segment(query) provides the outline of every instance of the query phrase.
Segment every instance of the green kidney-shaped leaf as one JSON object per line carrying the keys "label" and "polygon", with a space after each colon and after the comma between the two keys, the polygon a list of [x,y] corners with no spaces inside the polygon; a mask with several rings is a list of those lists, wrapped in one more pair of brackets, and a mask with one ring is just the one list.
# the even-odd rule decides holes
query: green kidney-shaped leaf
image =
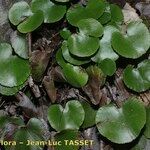
{"label": "green kidney-shaped leaf", "polygon": [[81,33],[77,34],[73,34],[73,35],[69,37],[68,42],[68,48],[70,52],[71,53],[76,56],[81,57],[88,57],[94,54],[98,50],[99,46],[99,39],[94,37],[87,36],[84,34]]}
{"label": "green kidney-shaped leaf", "polygon": [[72,100],[68,102],[67,103],[65,107],[64,109],[61,105],[56,104],[49,107],[48,114],[48,119],[51,125],[55,130],[60,131],[68,129],[77,130],[78,130],[81,125],[83,122],[85,114],[84,110],[82,106],[79,101],[74,100]]}
{"label": "green kidney-shaped leaf", "polygon": [[96,113],[97,111],[93,109],[91,105],[87,102],[85,102],[85,101],[81,103],[85,112],[85,118],[83,123],[81,127],[83,128],[87,128],[92,126],[95,125],[95,119]]}
{"label": "green kidney-shaped leaf", "polygon": [[78,139],[79,134],[78,131],[74,130],[63,130],[65,131],[61,131],[61,132],[56,134],[55,136],[55,140],[57,141],[61,141],[61,147],[60,145],[56,145],[55,148],[57,150],[63,150],[61,149],[66,150],[78,150],[79,148],[79,146],[74,144],[73,145],[69,145],[71,141],[74,142],[75,140],[79,140]]}
{"label": "green kidney-shaped leaf", "polygon": [[9,18],[10,22],[14,25],[17,25],[25,19],[33,14],[31,10],[29,5],[27,5],[29,4],[23,1],[15,3],[10,9],[9,12]]}
{"label": "green kidney-shaped leaf", "polygon": [[90,60],[90,59],[79,58],[74,56],[70,54],[69,49],[68,51],[67,41],[64,41],[62,44],[61,50],[62,48],[62,54],[65,60],[70,63],[74,65],[80,65],[85,64],[91,61]]}
{"label": "green kidney-shaped leaf", "polygon": [[132,58],[134,59],[139,57],[146,53],[150,46],[150,35],[149,31],[145,25],[143,23],[139,22],[131,22],[127,27],[127,34],[125,36],[118,32],[114,33],[112,37],[112,45],[115,51],[122,56],[128,58]]}
{"label": "green kidney-shaped leaf", "polygon": [[39,11],[35,12],[32,16],[28,17],[25,21],[18,25],[17,29],[22,33],[27,33],[32,31],[38,28],[43,22],[43,12],[42,11]]}
{"label": "green kidney-shaped leaf", "polygon": [[28,45],[27,47],[28,44],[26,39],[26,35],[17,33],[17,31],[15,32],[11,35],[11,44],[16,54],[17,54],[21,57],[25,59],[28,59]]}
{"label": "green kidney-shaped leaf", "polygon": [[132,65],[131,67],[130,65],[125,68],[123,75],[123,80],[126,86],[131,89],[137,92],[141,92],[149,89],[150,87],[150,60],[146,60],[144,61],[139,64],[138,63],[138,67],[134,69]]}
{"label": "green kidney-shaped leaf", "polygon": [[1,43],[0,46],[0,71],[1,69],[0,78],[0,84],[4,86],[10,87],[19,86],[23,84],[27,79],[30,74],[30,72],[29,61],[27,60],[21,59],[20,57],[12,55],[12,49],[10,45],[6,43]]}
{"label": "green kidney-shaped leaf", "polygon": [[113,60],[109,59],[103,59],[105,60],[101,61],[100,65],[99,65],[101,69],[104,73],[106,75],[111,76],[115,73],[116,69],[116,64]]}
{"label": "green kidney-shaped leaf", "polygon": [[93,61],[99,63],[103,60],[108,58],[114,60],[114,61],[118,59],[118,55],[116,54],[112,48],[111,44],[112,34],[118,31],[118,29],[113,26],[109,26],[111,25],[107,26],[104,29],[104,35],[100,41],[100,43],[99,41],[100,47],[97,53],[91,58],[92,60]]}
{"label": "green kidney-shaped leaf", "polygon": [[95,37],[101,37],[103,33],[103,26],[100,24],[101,23],[96,20],[92,18],[87,18],[89,19],[83,19],[78,22],[77,25],[80,30],[80,32],[82,32],[87,35]]}
{"label": "green kidney-shaped leaf", "polygon": [[130,98],[132,99],[128,99],[123,105],[122,108],[117,108],[114,105],[110,104],[106,106],[101,107],[98,111],[96,117],[96,124],[99,131],[102,135],[111,141],[115,143],[121,144],[128,143],[132,141],[136,138],[137,138],[145,124],[146,120],[146,111],[144,105],[140,101],[135,98]]}
{"label": "green kidney-shaped leaf", "polygon": [[88,80],[88,75],[86,71],[82,68],[78,66],[74,66],[68,63],[69,64],[67,64],[63,67],[62,71],[67,82],[73,86],[79,88],[84,86],[84,84],[85,86]]}
{"label": "green kidney-shaped leaf", "polygon": [[31,8],[33,12],[37,12],[35,11],[39,10],[43,11],[44,17],[44,22],[47,23],[51,23],[56,22],[63,18],[63,17],[66,12],[66,7],[65,5],[57,4],[54,3],[49,0],[32,0],[31,4]]}

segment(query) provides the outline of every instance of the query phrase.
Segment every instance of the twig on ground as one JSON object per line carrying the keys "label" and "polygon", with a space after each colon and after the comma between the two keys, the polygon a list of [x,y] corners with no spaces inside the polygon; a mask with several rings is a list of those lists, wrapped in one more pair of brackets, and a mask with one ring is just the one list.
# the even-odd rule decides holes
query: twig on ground
{"label": "twig on ground", "polygon": [[28,80],[29,86],[31,89],[36,98],[40,98],[41,97],[41,93],[38,86],[34,83],[33,78],[30,76]]}

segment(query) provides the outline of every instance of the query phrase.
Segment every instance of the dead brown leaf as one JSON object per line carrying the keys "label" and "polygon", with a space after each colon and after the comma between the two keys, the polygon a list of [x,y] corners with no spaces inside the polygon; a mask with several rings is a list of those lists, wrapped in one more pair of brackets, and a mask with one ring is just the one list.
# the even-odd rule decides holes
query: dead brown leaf
{"label": "dead brown leaf", "polygon": [[43,82],[44,86],[49,98],[53,104],[54,102],[55,104],[56,98],[56,93],[57,91],[55,87],[53,77],[49,75],[50,76],[45,76],[43,80]]}
{"label": "dead brown leaf", "polygon": [[30,58],[31,70],[32,76],[34,80],[35,81],[40,82],[42,79],[44,73],[46,69],[49,62],[50,56],[50,52],[37,50],[35,51],[33,51]]}

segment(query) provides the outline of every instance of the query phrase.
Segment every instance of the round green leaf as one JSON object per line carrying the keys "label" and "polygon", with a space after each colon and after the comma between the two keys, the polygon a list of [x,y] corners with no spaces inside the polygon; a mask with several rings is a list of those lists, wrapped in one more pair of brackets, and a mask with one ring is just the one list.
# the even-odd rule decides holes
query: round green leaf
{"label": "round green leaf", "polygon": [[9,96],[14,95],[20,90],[24,87],[24,84],[16,87],[8,87],[0,85],[0,92],[2,95],[6,95]]}
{"label": "round green leaf", "polygon": [[121,8],[118,6],[114,4],[111,4],[110,6],[111,16],[111,20],[115,22],[122,22],[124,18],[123,19],[123,14]]}
{"label": "round green leaf", "polygon": [[85,112],[85,117],[84,121],[82,125],[82,128],[87,128],[92,126],[95,125],[95,119],[96,113],[97,111],[93,109],[91,105],[87,102],[84,101],[81,103]]}
{"label": "round green leaf", "polygon": [[35,12],[39,10],[43,11],[44,17],[44,22],[47,23],[51,23],[56,22],[63,18],[63,17],[66,12],[66,7],[65,5],[55,4],[49,0],[32,0],[31,4],[31,8],[33,12]]}
{"label": "round green leaf", "polygon": [[73,35],[69,37],[68,42],[68,48],[71,54],[72,54],[79,57],[88,57],[94,54],[98,50],[99,46],[99,40],[98,38],[86,36],[85,34],[80,33],[78,34],[73,34]]}
{"label": "round green leaf", "polygon": [[128,58],[132,58],[134,59],[139,57],[146,53],[150,46],[150,35],[149,31],[145,25],[143,23],[139,22],[131,22],[127,27],[127,34],[125,36],[118,32],[115,32],[112,37],[112,45],[115,51],[122,56]]}
{"label": "round green leaf", "polygon": [[48,119],[52,127],[58,131],[66,130],[67,129],[78,130],[81,125],[83,122],[85,113],[84,112],[82,105],[76,100],[72,100],[68,102],[67,103],[65,107],[64,109],[61,105],[58,105],[58,104],[50,106],[48,112]]}
{"label": "round green leaf", "polygon": [[62,44],[61,50],[62,48],[62,54],[65,60],[70,63],[74,65],[80,65],[85,64],[91,61],[89,59],[79,58],[72,55],[70,53],[67,46],[67,41],[64,41]]}
{"label": "round green leaf", "polygon": [[101,61],[100,65],[99,65],[101,69],[104,73],[106,75],[111,76],[115,73],[116,69],[116,64],[113,60],[109,59],[103,59],[105,60]]}
{"label": "round green leaf", "polygon": [[6,43],[1,43],[0,46],[0,66],[1,70],[0,77],[0,84],[4,86],[10,87],[19,86],[23,84],[27,79],[30,74],[30,72],[29,61],[27,60],[21,59],[20,57],[12,55],[12,49],[10,45]]}
{"label": "round green leaf", "polygon": [[17,29],[22,33],[27,33],[32,31],[38,28],[43,22],[43,12],[42,11],[39,11],[35,12],[32,16],[28,17],[25,21],[18,25]]}
{"label": "round green leaf", "polygon": [[77,26],[77,23],[82,19],[87,19],[88,17],[85,11],[86,11],[86,9],[78,4],[76,5],[74,5],[74,7],[69,8],[67,12],[67,15],[66,16],[69,23],[73,26]]}
{"label": "round green leaf", "polygon": [[146,113],[144,105],[138,100],[134,98],[130,98],[132,99],[129,99],[123,104],[122,108],[116,108],[114,105],[110,104],[106,106],[101,107],[98,111],[96,117],[96,124],[99,131],[102,135],[111,141],[115,143],[121,144],[128,143],[132,141],[136,138],[137,138],[145,124],[146,120]]}
{"label": "round green leaf", "polygon": [[87,18],[89,19],[83,19],[78,22],[77,25],[80,30],[80,32],[83,32],[84,34],[96,37],[101,37],[103,33],[103,26],[100,24],[101,23],[96,20],[92,18]]}
{"label": "round green leaf", "polygon": [[73,145],[69,145],[69,142],[72,141],[78,140],[79,133],[77,132],[79,131],[73,130],[63,130],[65,131],[61,131],[61,132],[56,134],[55,136],[55,140],[57,141],[61,141],[61,147],[60,145],[56,145],[55,148],[55,150],[78,150],[79,148],[79,146],[74,144]]}
{"label": "round green leaf", "polygon": [[66,40],[71,36],[71,32],[66,28],[64,28],[64,29],[60,31],[60,36],[65,40]]}
{"label": "round green leaf", "polygon": [[88,80],[88,75],[84,69],[78,66],[74,66],[70,64],[66,64],[65,67],[64,65],[62,71],[67,82],[73,86],[79,88],[84,86],[84,84],[85,86]]}
{"label": "round green leaf", "polygon": [[99,41],[100,47],[97,53],[92,58],[91,57],[92,61],[99,63],[103,60],[107,58],[114,60],[114,61],[118,59],[118,55],[116,54],[112,48],[111,43],[112,35],[113,33],[118,31],[118,29],[113,26],[106,26],[104,29],[104,35],[100,41],[100,43]]}
{"label": "round green leaf", "polygon": [[137,92],[142,92],[149,89],[150,87],[150,60],[146,60],[142,62],[138,65],[138,67],[134,69],[132,65],[131,67],[130,65],[125,68],[123,75],[123,80],[126,86],[131,89]]}
{"label": "round green leaf", "polygon": [[150,138],[150,107],[147,107],[146,110],[146,125],[145,129],[144,134],[146,138]]}
{"label": "round green leaf", "polygon": [[28,45],[27,47],[28,44],[26,39],[26,35],[17,33],[18,32],[14,32],[11,36],[11,44],[16,54],[17,54],[21,57],[25,59],[28,59]]}
{"label": "round green leaf", "polygon": [[9,12],[9,19],[12,24],[17,25],[28,17],[32,15],[32,12],[29,5],[27,5],[29,4],[23,1],[15,3],[10,9]]}

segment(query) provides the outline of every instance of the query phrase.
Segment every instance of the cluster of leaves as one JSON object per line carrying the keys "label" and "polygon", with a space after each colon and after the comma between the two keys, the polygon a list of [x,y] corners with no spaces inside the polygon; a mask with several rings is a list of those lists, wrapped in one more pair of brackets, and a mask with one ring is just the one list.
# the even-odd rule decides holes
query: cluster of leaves
{"label": "cluster of leaves", "polygon": [[[23,1],[15,3],[10,9],[9,11],[9,15],[8,16],[11,23],[16,26],[19,32],[15,31],[11,36],[11,45],[7,43],[1,43],[0,46],[0,51],[1,49],[0,56],[1,60],[0,65],[1,71],[2,69],[0,80],[0,93],[4,95],[13,95],[15,94],[24,87],[27,80],[30,74],[30,68],[28,58],[28,46],[25,33],[31,32],[33,31],[40,26],[43,22],[46,23],[52,23],[58,21],[63,18],[63,17],[66,12],[66,6],[61,4],[56,4],[48,0],[34,0],[29,4]],[[13,52],[15,52],[16,56],[12,55]]]}
{"label": "cluster of leaves", "polygon": [[[125,30],[122,24],[123,20],[123,15],[121,10],[118,6],[113,4],[109,4],[104,1],[95,0],[91,1],[89,0],[86,7],[77,4],[73,8],[71,7],[67,12],[67,20],[71,25],[76,27],[76,33],[71,34],[70,30],[64,29],[61,31],[61,35],[64,39],[61,49],[57,52],[57,62],[62,68],[63,73],[67,81],[72,85],[76,87],[82,87],[86,85],[88,80],[88,74],[82,66],[90,66],[93,61],[103,72],[107,76],[111,76],[115,73],[116,69],[116,65],[115,61],[120,57],[124,57],[130,59],[136,59],[140,57],[147,52],[150,46],[150,34],[146,26],[141,22],[131,22],[127,25]],[[130,65],[124,70],[123,79],[126,86],[131,89],[137,92],[141,92],[146,90],[150,88],[149,72],[150,60],[146,60],[139,64],[136,70]],[[94,10],[94,14],[90,13]],[[75,78],[71,77],[75,76]]]}
{"label": "cluster of leaves", "polygon": [[[84,101],[80,103],[78,100],[71,100],[67,102],[64,108],[60,104],[55,104],[49,107],[48,114],[48,120],[52,128],[57,131],[53,138],[48,139],[54,141],[62,141],[62,146],[55,145],[55,150],[59,150],[63,148],[66,150],[78,150],[79,145],[74,145],[70,146],[65,144],[63,140],[75,140],[82,139],[81,133],[80,133],[79,129],[85,129],[90,127],[96,124],[99,131],[102,135],[111,141],[115,143],[123,144],[131,142],[138,137],[145,124],[147,125],[144,131],[144,138],[146,139],[150,137],[149,130],[150,124],[149,120],[150,108],[145,109],[144,105],[138,99],[134,98],[130,98],[123,104],[122,108],[117,108],[114,104],[110,104],[102,107],[97,110],[93,109],[89,103]],[[26,125],[21,118],[15,117],[10,117],[7,115],[1,115],[0,119],[1,125],[0,123],[1,140],[9,140],[18,142],[15,146],[6,146],[6,150],[13,149],[26,149],[26,145],[28,140],[33,141],[42,141],[46,143],[42,145],[34,145],[28,146],[28,149],[42,149],[43,145],[47,145],[47,140],[44,135],[45,130],[47,130],[43,128],[44,123],[40,120],[35,118],[30,119]],[[23,141],[23,145],[18,143]],[[143,141],[143,137],[141,140]]]}
{"label": "cluster of leaves", "polygon": [[[84,120],[85,113],[83,108],[79,101],[75,100],[68,101],[64,109],[61,105],[56,104],[51,106],[48,111],[48,119],[52,127],[57,131],[58,131],[54,138],[56,141],[60,141],[64,142],[65,139],[66,140],[74,140],[78,139],[79,135],[79,133],[78,131]],[[60,146],[56,146],[56,149],[61,150],[62,148],[67,149],[69,150],[74,149],[78,150],[79,146],[73,146],[66,145],[63,143],[61,147]]]}
{"label": "cluster of leaves", "polygon": [[[8,145],[4,148],[7,150],[15,150],[20,149],[25,150],[26,148],[27,143],[28,140],[33,141],[45,141],[43,133],[44,133],[43,124],[41,120],[35,118],[31,118],[26,125],[23,120],[19,117],[10,117],[7,115],[1,115],[0,120],[0,126],[1,140],[3,140],[15,142],[11,144],[13,145]],[[29,145],[28,148],[30,150],[35,149],[39,150],[43,149],[43,146]],[[21,141],[21,145],[20,143]]]}
{"label": "cluster of leaves", "polygon": [[27,3],[23,1],[19,2],[14,4],[9,11],[9,19],[12,24],[16,26],[17,26],[18,31],[19,31],[22,33],[26,33],[34,31],[37,28],[44,22],[45,23],[52,23],[58,21],[63,18],[63,17],[66,12],[66,6],[61,4],[56,4],[51,1],[47,0],[32,0],[30,4],[30,5]]}
{"label": "cluster of leaves", "polygon": [[[116,5],[107,3],[106,1],[100,0],[89,0],[86,6],[84,6],[77,4],[73,7],[70,7],[67,12],[66,17],[68,21],[71,25],[76,27],[76,33],[72,34],[68,29],[63,29],[60,33],[64,40],[62,44],[61,48],[57,53],[56,57],[58,64],[62,67],[62,71],[67,81],[72,85],[76,87],[82,87],[86,85],[88,81],[88,74],[82,66],[85,64],[89,66],[91,65],[91,61],[98,65],[106,76],[111,76],[115,73],[116,69],[116,65],[115,61],[119,58],[119,56],[131,59],[136,59],[140,57],[147,52],[150,46],[150,35],[148,30],[146,26],[141,22],[130,22],[127,26],[125,30],[122,25],[123,19],[123,15],[121,9]],[[55,22],[59,20],[63,17],[66,12],[66,6],[61,3],[54,3],[48,0],[41,1],[39,0],[32,0],[30,5],[22,1],[14,4],[9,11],[9,18],[12,24],[16,25],[18,30],[23,33],[27,33],[33,31],[43,23],[51,23]],[[149,71],[147,71],[150,65],[149,59],[141,63],[136,70],[131,66],[127,66],[124,72],[123,79],[127,87],[137,92],[141,92],[149,89],[150,85],[149,79],[148,77]],[[15,86],[19,86],[24,82],[20,82],[20,83],[12,85],[8,85],[1,83],[4,86],[12,87]],[[13,46],[16,48],[15,45],[16,41],[13,41]],[[24,42],[19,40],[18,40],[18,43]],[[135,85],[133,81],[138,81]],[[20,51],[20,55],[22,55]]]}
{"label": "cluster of leaves", "polygon": [[[54,139],[63,141],[64,139],[63,138],[69,140],[81,138],[79,130],[79,128],[83,128],[84,129],[92,126],[96,124],[97,127],[101,135],[102,135],[111,141],[115,143],[122,144],[128,143],[136,139],[139,135],[141,131],[146,123],[146,127],[145,134],[149,134],[149,118],[146,122],[146,117],[147,115],[147,119],[149,116],[148,112],[146,116],[146,114],[146,110],[142,103],[137,99],[135,98],[130,98],[123,104],[122,108],[117,108],[114,104],[110,104],[102,107],[97,110],[97,111],[92,108],[90,104],[84,101],[80,103],[80,102],[76,100],[74,100],[68,101],[64,109],[61,105],[53,105],[49,108],[48,115],[48,119],[51,125],[58,133],[56,134]],[[68,150],[72,149],[72,147],[65,147],[66,150]],[[74,149],[78,149],[78,145],[77,147],[76,145]],[[70,133],[74,132],[74,134],[73,135]],[[59,145],[58,148],[59,150]]]}
{"label": "cluster of leaves", "polygon": [[[27,44],[25,38],[25,36],[16,32],[14,32],[11,36],[11,45],[8,43],[0,43],[0,66],[1,70],[0,79],[0,93],[2,93],[4,95],[13,95],[16,93],[25,86],[25,84],[30,74],[30,68],[28,59],[27,48]],[[15,52],[14,56],[13,53],[13,52]]]}
{"label": "cluster of leaves", "polygon": [[[68,22],[73,28],[74,33],[66,27],[60,33],[60,34],[64,40],[56,55],[56,61],[60,66],[66,82],[73,86],[87,91],[87,95],[94,89],[99,95],[95,95],[91,100],[94,105],[99,104],[100,94],[100,89],[105,83],[106,76],[112,76],[116,71],[116,62],[118,59],[125,58],[129,60],[137,59],[147,52],[150,46],[150,34],[146,26],[141,22],[130,22],[127,26],[123,24],[123,15],[121,9],[116,5],[107,3],[105,0],[89,0],[85,5],[81,4],[76,4],[68,9],[65,4],[69,4],[68,0],[59,0],[55,1],[45,0],[32,0],[30,5],[23,1],[15,3],[9,10],[9,19],[12,24],[15,25],[20,33],[14,32],[11,39],[11,45],[7,43],[0,43],[0,66],[1,70],[0,79],[0,92],[4,95],[12,95],[19,91],[24,85],[30,74],[30,70],[27,51],[26,34],[35,30],[43,23],[52,23],[58,21],[63,18],[65,14]],[[53,128],[58,132],[53,139],[60,140],[67,139],[77,139],[80,137],[79,130],[81,128],[87,128],[96,124],[97,127],[101,135],[113,142],[121,144],[128,143],[137,138],[146,123],[145,138],[149,137],[149,119],[145,120],[149,115],[149,108],[146,116],[146,110],[142,103],[138,100],[134,98],[131,98],[123,104],[122,108],[118,108],[112,104],[100,107],[98,111],[94,110],[88,103],[84,102],[82,104],[76,100],[69,101],[64,108],[60,105],[53,105],[49,108],[48,115],[48,119],[51,126]],[[125,68],[123,75],[123,80],[126,86],[136,92],[142,92],[148,90],[150,87],[150,60],[146,59],[138,64],[137,69],[130,65]],[[31,119],[26,126],[22,123],[16,129],[20,129],[14,134],[13,139],[20,140],[33,139],[28,135],[32,135],[37,140],[41,140],[37,131],[41,131],[41,127],[38,129],[36,124],[42,125],[37,120]],[[0,128],[5,128],[6,121],[4,121]],[[26,139],[21,138],[22,133],[26,135]],[[73,148],[78,150],[78,145]],[[69,150],[71,147],[63,148]],[[92,85],[97,84],[96,88]],[[60,149],[60,147],[56,147],[56,149]]]}

